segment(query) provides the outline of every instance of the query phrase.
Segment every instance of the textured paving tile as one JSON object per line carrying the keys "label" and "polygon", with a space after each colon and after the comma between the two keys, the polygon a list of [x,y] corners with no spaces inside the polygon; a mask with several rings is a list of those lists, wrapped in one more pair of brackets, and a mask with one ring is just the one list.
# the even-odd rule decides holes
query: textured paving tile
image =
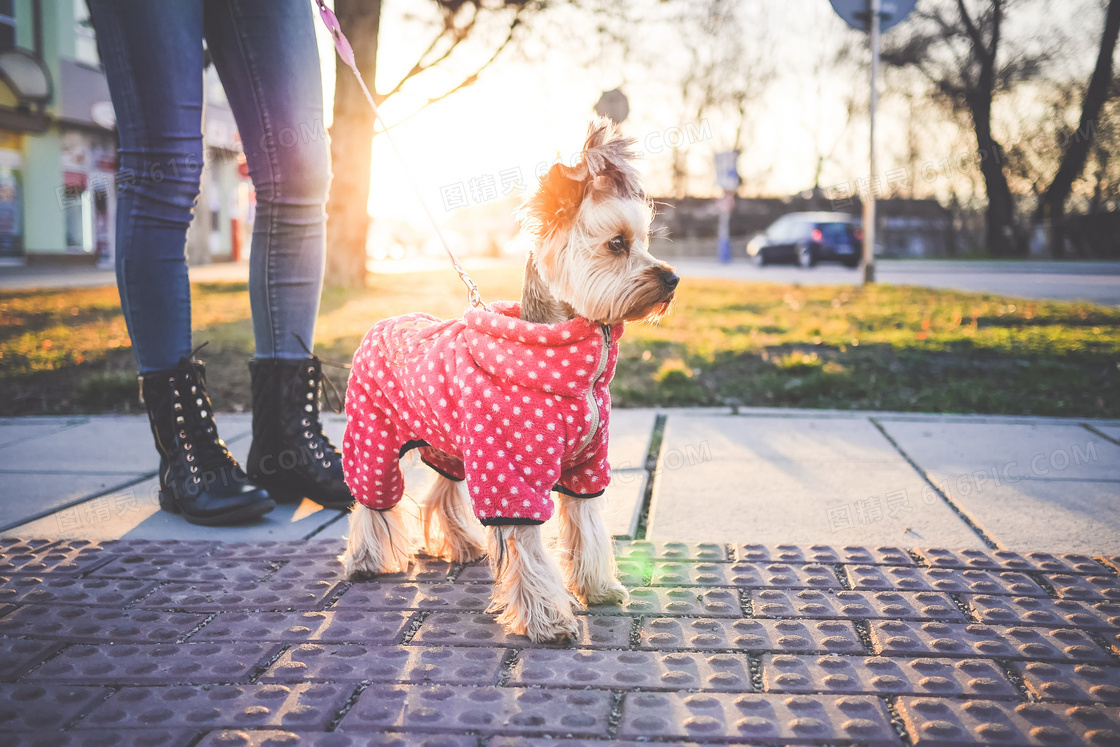
{"label": "textured paving tile", "polygon": [[881,657],[819,656],[799,656],[783,654],[764,656],[762,663],[764,687],[768,691],[798,693],[824,692],[834,694],[856,694],[964,696],[1018,700],[1021,696],[994,661],[979,659],[956,660],[931,658],[907,659]]}
{"label": "textured paving tile", "polygon": [[637,540],[628,542],[618,541],[615,545],[616,558],[628,560],[645,560],[715,562],[730,562],[727,546],[721,543],[688,543],[667,541],[659,542]]}
{"label": "textured paving tile", "polygon": [[199,557],[210,555],[222,543],[206,540],[142,539],[97,540],[73,539],[60,543],[73,548],[97,548],[104,552],[116,555],[137,555],[145,557],[162,556]]}
{"label": "textured paving tile", "polygon": [[1120,602],[1099,602],[1093,603],[1064,599],[1055,600],[1047,598],[974,595],[962,595],[962,600],[968,604],[982,623],[997,625],[1012,625],[1019,623],[1044,627],[1058,627],[1109,630],[1120,629]]}
{"label": "textured paving tile", "polygon": [[589,608],[592,612],[599,614],[639,614],[664,615],[742,617],[742,609],[738,594],[735,590],[723,588],[635,588],[630,590],[629,600],[621,606],[613,605],[602,605]]}
{"label": "textured paving tile", "polygon": [[387,585],[376,583],[356,583],[339,598],[334,607],[338,609],[383,610],[448,610],[481,611],[489,607],[492,588],[490,584],[436,584],[402,583]]}
{"label": "textured paving tile", "polygon": [[883,704],[878,699],[858,696],[798,696],[755,694],[736,695],[672,693],[639,693],[626,698],[620,732],[623,737],[671,737],[701,739],[731,739],[791,743],[847,742],[854,741],[867,744],[897,744],[898,740]]}
{"label": "textured paving tile", "polygon": [[842,546],[820,545],[776,545],[744,544],[737,547],[736,553],[739,561],[794,564],[829,564],[854,563],[869,565],[913,565],[914,561],[903,548],[885,546],[867,547],[851,545]]}
{"label": "textured paving tile", "polygon": [[156,583],[146,581],[125,579],[82,579],[61,575],[57,577],[42,575],[0,577],[0,602],[23,604],[46,604],[121,607],[142,598],[156,588]]}
{"label": "textured paving tile", "polygon": [[1093,576],[1060,574],[1062,575],[1043,574],[1042,578],[1051,586],[1060,597],[1064,598],[1097,601],[1102,600],[1108,600],[1120,603],[1120,576],[1106,575]]}
{"label": "textured paving tile", "polygon": [[329,610],[304,612],[237,612],[219,613],[192,637],[191,641],[273,641],[289,643],[315,642],[330,643],[353,642],[357,643],[386,644],[399,642],[416,613],[399,611],[369,612],[353,610]]}
{"label": "textured paving tile", "polygon": [[143,727],[195,727],[204,723],[208,728],[223,727],[247,728],[258,727],[275,727],[324,729],[353,692],[353,687],[327,684],[290,685],[270,684],[266,685],[219,685],[204,687],[175,686],[171,687],[142,687],[122,688],[75,725],[75,729],[123,729]]}
{"label": "textured paving tile", "polygon": [[478,737],[466,735],[437,735],[409,732],[356,733],[291,731],[279,730],[222,730],[209,733],[197,747],[279,747],[298,744],[302,747],[477,747]]}
{"label": "textured paving tile", "polygon": [[397,686],[374,685],[364,691],[338,726],[343,732],[365,731],[377,728],[404,728],[409,730],[462,732],[468,730],[480,730],[486,733],[539,735],[543,734],[607,736],[607,720],[611,707],[610,692],[590,690],[585,691],[486,687],[473,688]]}
{"label": "textured paving tile", "polygon": [[1085,664],[1072,665],[1043,662],[1013,663],[1013,668],[1021,675],[1025,684],[1040,701],[1095,702],[1120,705],[1120,668]]}
{"label": "textured paving tile", "polygon": [[315,610],[324,603],[337,584],[329,581],[271,581],[262,583],[252,582],[224,583],[214,582],[180,583],[166,583],[139,605],[144,608],[171,609],[187,611],[209,611],[216,612],[235,609],[278,610],[300,609]]}
{"label": "textured paving tile", "polygon": [[1023,573],[972,569],[916,568],[877,566],[845,566],[846,572],[854,589],[930,590],[959,593],[1003,594],[1021,596],[1047,596],[1047,592]]}
{"label": "textured paving tile", "polygon": [[185,747],[198,738],[198,729],[134,729],[130,730],[100,730],[15,734],[5,736],[13,741],[4,741],[7,747]]}
{"label": "textured paving tile", "polygon": [[58,540],[38,538],[28,539],[16,537],[0,537],[0,555],[17,554],[24,554],[40,552],[55,545]]}
{"label": "textured paving tile", "polygon": [[72,606],[28,605],[0,620],[0,635],[22,636],[85,643],[101,642],[112,643],[173,643],[183,637],[208,618],[203,614],[164,612],[149,610],[126,610]]}
{"label": "textured paving tile", "polygon": [[259,581],[274,571],[278,567],[268,562],[205,558],[191,558],[172,556],[147,557],[139,554],[106,558],[109,562],[92,572],[91,577],[143,579],[147,580],[197,582],[244,582]]}
{"label": "textured paving tile", "polygon": [[88,572],[111,560],[113,556],[101,552],[99,548],[74,548],[61,544],[50,544],[32,546],[22,542],[12,546],[0,547],[0,575],[31,574],[40,574],[49,572],[53,574],[79,574]]}
{"label": "textured paving tile", "polygon": [[528,686],[575,687],[598,687],[618,689],[669,690],[700,690],[742,692],[753,690],[748,660],[745,655],[673,652],[568,650],[536,649],[523,651],[512,672],[510,684]]}
{"label": "textured paving tile", "polygon": [[1111,663],[1111,657],[1084,632],[1067,628],[1057,629],[951,624],[935,622],[924,623],[893,621],[871,622],[870,633],[877,653],[892,656],[928,655],[973,657],[977,656],[1054,661],[1095,662]]}
{"label": "textured paving tile", "polygon": [[1002,550],[979,550],[975,549],[955,550],[940,548],[919,548],[914,551],[933,567],[1028,571],[1047,573],[1060,573],[1094,575],[1101,575],[1101,566],[1089,556],[1078,554],[1054,554],[1043,552],[1027,552],[1021,553]]}
{"label": "textured paving tile", "polygon": [[32,667],[58,651],[64,644],[45,641],[41,641],[18,639],[0,639],[0,682],[12,682],[25,673]]}
{"label": "textured paving tile", "polygon": [[[551,644],[533,644],[524,636],[508,634],[494,621],[494,616],[489,614],[441,613],[437,611],[424,620],[412,642],[433,645],[529,647],[537,645],[551,647]],[[633,618],[620,616],[585,615],[577,617],[580,633],[574,645],[584,648],[628,648],[634,625]]]}
{"label": "textured paving tile", "polygon": [[751,620],[656,618],[643,621],[640,629],[641,649],[678,649],[762,651],[808,653],[865,653],[852,623],[839,621]]}
{"label": "textured paving tile", "polygon": [[348,644],[304,644],[285,652],[259,679],[263,682],[357,682],[361,681],[427,684],[455,684],[494,685],[498,682],[503,660],[508,652],[504,649],[402,646],[372,646]]}
{"label": "textured paving tile", "polygon": [[964,615],[947,595],[939,592],[839,591],[763,589],[752,592],[753,616],[763,618],[831,618],[940,620],[944,621],[965,622]]}
{"label": "textured paving tile", "polygon": [[267,662],[279,651],[279,645],[242,642],[226,644],[206,643],[171,644],[123,644],[73,645],[28,675],[25,679],[74,684],[133,685],[201,684],[237,681],[248,677],[258,665]]}
{"label": "textured paving tile", "polygon": [[16,732],[37,731],[55,731],[93,704],[104,698],[110,691],[104,688],[30,683],[0,684],[0,735]]}
{"label": "textured paving tile", "polygon": [[[282,562],[281,566],[270,578],[277,580],[314,580],[321,579],[339,581],[347,580],[342,564],[335,556],[311,556]],[[432,582],[446,581],[450,572],[455,567],[447,562],[424,558],[418,559],[411,564],[407,572],[391,574],[379,574],[376,579],[378,583],[398,583],[411,581]]]}
{"label": "textured paving tile", "polygon": [[229,558],[253,560],[281,561],[300,560],[310,558],[333,558],[343,553],[347,547],[344,539],[313,539],[311,540],[286,540],[220,543],[213,549],[212,556],[218,558]]}
{"label": "textured paving tile", "polygon": [[1114,744],[1120,733],[1116,710],[1082,705],[1074,707],[1037,703],[1013,704],[979,700],[961,702],[945,699],[903,697],[899,699],[897,707],[913,743],[922,747],[938,745],[991,745],[996,744],[1043,745]]}
{"label": "textured paving tile", "polygon": [[729,568],[728,575],[732,585],[747,588],[817,588],[842,588],[833,569],[822,565],[763,564],[759,563],[737,562]]}

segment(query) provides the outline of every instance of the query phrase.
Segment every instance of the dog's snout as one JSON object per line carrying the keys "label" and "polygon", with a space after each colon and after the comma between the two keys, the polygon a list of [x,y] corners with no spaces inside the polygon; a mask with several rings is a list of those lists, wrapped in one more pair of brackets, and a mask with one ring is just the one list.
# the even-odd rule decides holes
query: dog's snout
{"label": "dog's snout", "polygon": [[679,283],[680,278],[676,273],[671,270],[665,270],[662,279],[662,283],[670,291],[675,289]]}

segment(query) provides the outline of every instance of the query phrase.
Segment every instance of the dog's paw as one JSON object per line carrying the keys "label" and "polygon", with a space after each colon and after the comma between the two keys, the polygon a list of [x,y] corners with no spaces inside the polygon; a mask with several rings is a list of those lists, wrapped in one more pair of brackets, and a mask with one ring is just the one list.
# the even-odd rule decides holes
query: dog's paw
{"label": "dog's paw", "polygon": [[616,581],[612,583],[591,591],[580,597],[588,606],[597,605],[619,605],[623,604],[629,600],[629,591],[620,583]]}
{"label": "dog's paw", "polygon": [[562,613],[545,620],[528,620],[523,634],[535,643],[567,643],[574,642],[579,637],[579,624],[569,608],[566,614]]}
{"label": "dog's paw", "polygon": [[564,599],[551,602],[541,602],[533,605],[531,609],[526,610],[515,605],[506,605],[496,619],[510,633],[526,636],[535,643],[564,643],[576,640],[579,634],[579,625],[573,613],[572,606],[569,600]]}

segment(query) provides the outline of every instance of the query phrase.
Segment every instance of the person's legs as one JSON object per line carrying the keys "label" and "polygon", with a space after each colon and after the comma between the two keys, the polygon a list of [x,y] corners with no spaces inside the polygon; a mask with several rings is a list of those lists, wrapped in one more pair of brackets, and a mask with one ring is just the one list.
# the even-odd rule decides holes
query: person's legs
{"label": "person's legs", "polygon": [[202,136],[203,6],[201,0],[178,0],[172,3],[153,3],[142,0],[91,0],[90,5],[116,115],[120,144],[116,238],[116,269],[121,300],[139,370],[143,373],[174,368],[191,350],[191,304],[185,252],[186,234],[198,192],[202,161]]}
{"label": "person's legs", "polygon": [[257,199],[250,260],[250,289],[257,359],[304,359],[310,354],[321,293],[325,251],[325,204],[330,181],[329,150],[323,116],[321,76],[312,9],[307,0],[205,0],[205,31],[208,45],[237,121]]}
{"label": "person's legs", "polygon": [[321,81],[312,10],[308,0],[205,0],[204,23],[208,45],[236,118],[258,199],[250,258],[250,292],[256,344],[256,359],[250,364],[253,398],[253,440],[246,466],[252,481],[267,488],[276,500],[295,501],[307,497],[329,507],[346,507],[353,501],[344,479],[340,455],[323,432],[318,402],[322,371],[320,361],[311,354],[324,270],[325,246],[325,206],[330,180],[329,150],[323,118]]}

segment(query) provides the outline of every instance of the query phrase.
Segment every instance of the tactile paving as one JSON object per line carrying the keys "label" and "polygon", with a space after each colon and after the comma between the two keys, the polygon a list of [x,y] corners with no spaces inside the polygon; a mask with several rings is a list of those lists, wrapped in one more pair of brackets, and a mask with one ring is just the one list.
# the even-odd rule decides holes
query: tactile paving
{"label": "tactile paving", "polygon": [[20,604],[42,604],[123,607],[147,595],[158,586],[155,582],[125,579],[86,579],[67,576],[49,577],[42,575],[17,575],[0,578],[0,602]]}
{"label": "tactile paving", "polygon": [[812,656],[781,655],[766,655],[762,662],[764,686],[767,691],[798,693],[825,692],[835,694],[962,696],[1017,700],[1021,697],[995,662],[981,659],[958,660],[930,658],[905,659],[884,657]]}
{"label": "tactile paving", "polygon": [[448,731],[454,733],[472,730],[501,734],[541,734],[606,736],[612,698],[610,692],[593,690],[506,688],[488,687],[468,688],[445,686],[426,687],[373,685],[364,691],[337,727],[342,731],[367,731],[378,728],[392,727],[423,731]]}
{"label": "tactile paving", "polygon": [[53,574],[75,574],[88,572],[111,560],[114,556],[102,553],[100,548],[74,548],[63,545],[48,544],[35,546],[26,543],[22,543],[0,550],[0,575],[55,573]]}
{"label": "tactile paving", "polygon": [[724,544],[713,543],[654,542],[643,540],[615,542],[615,556],[621,560],[648,561],[685,561],[708,562],[730,562],[727,548]]}
{"label": "tactile paving", "polygon": [[1055,664],[1047,662],[1030,662],[1012,664],[1022,677],[1025,684],[1040,701],[1094,702],[1120,705],[1120,668],[1085,664]]}
{"label": "tactile paving", "polygon": [[919,548],[915,550],[931,567],[1013,570],[1028,572],[1080,574],[1091,575],[1101,575],[1102,566],[1087,555],[1069,554],[1055,555],[1043,552],[1018,553],[1013,551],[972,549],[954,550],[939,548]]}
{"label": "tactile paving", "polygon": [[456,735],[448,734],[438,735],[409,732],[352,733],[269,730],[223,730],[211,732],[199,743],[198,747],[298,747],[477,747],[478,738],[470,735]]}
{"label": "tactile paving", "polygon": [[893,656],[933,655],[952,657],[962,656],[969,657],[982,656],[1019,659],[1033,659],[1055,661],[1111,662],[1109,655],[1084,632],[1065,628],[1053,629],[1026,627],[1001,627],[971,624],[967,625],[935,622],[876,621],[870,624],[870,634],[877,653]]}
{"label": "tactile paving", "polygon": [[812,621],[786,620],[731,620],[714,618],[688,619],[664,617],[644,620],[640,629],[640,649],[678,649],[763,651],[809,653],[865,653],[852,623],[832,620]]}
{"label": "tactile paving", "polygon": [[0,620],[0,635],[23,636],[87,643],[101,642],[132,643],[174,643],[206,620],[207,616],[203,614],[164,612],[152,610],[124,610],[104,608],[84,608],[73,606],[30,605],[19,609],[12,614]]}
{"label": "tactile paving", "polygon": [[28,675],[25,679],[77,684],[124,685],[200,684],[237,681],[247,677],[258,665],[267,662],[279,651],[279,644],[239,643],[130,644],[72,645]]}
{"label": "tactile paving", "polygon": [[239,612],[219,613],[191,638],[192,641],[273,641],[291,643],[314,642],[333,643],[352,642],[378,644],[398,643],[417,613],[404,611],[369,612],[354,610],[328,610],[303,612]]}
{"label": "tactile paving", "polygon": [[206,558],[190,558],[174,556],[163,556],[149,557],[137,555],[112,556],[111,561],[94,571],[90,576],[101,578],[128,578],[162,581],[205,582],[244,582],[259,581],[278,567],[270,562]]}
{"label": "tactile paving", "polygon": [[631,589],[628,601],[621,605],[598,605],[588,608],[596,614],[637,614],[660,615],[742,617],[743,613],[737,590],[722,588],[665,588],[639,588]]}
{"label": "tactile paving", "polygon": [[1120,603],[1120,577],[1100,575],[1096,576],[1061,574],[1057,575],[1043,574],[1042,576],[1061,598],[1080,600],[1095,601],[1105,600]]}
{"label": "tactile paving", "polygon": [[1090,744],[1111,745],[1120,740],[1120,727],[1115,710],[1084,705],[1071,706],[1037,703],[1012,704],[986,700],[960,701],[944,699],[906,697],[898,699],[897,708],[915,745],[922,747],[941,745],[1010,745],[1037,746]]}
{"label": "tactile paving", "polygon": [[744,739],[785,744],[851,742],[875,745],[899,743],[884,705],[876,698],[857,696],[824,696],[753,694],[731,695],[712,693],[637,693],[627,697],[619,734],[625,737],[671,737],[701,739]]}
{"label": "tactile paving", "polygon": [[497,685],[506,650],[494,648],[460,647],[374,646],[347,644],[299,645],[284,653],[259,679],[263,682],[337,681],[342,682],[402,682],[424,684],[456,684]]}
{"label": "tactile paving", "polygon": [[323,604],[337,585],[331,581],[270,581],[261,583],[255,582],[220,583],[216,582],[176,582],[166,583],[150,596],[144,599],[139,606],[145,608],[170,609],[189,611],[221,611],[233,609],[282,610],[298,609],[315,610]]}
{"label": "tactile paving", "polygon": [[804,546],[783,544],[779,545],[744,544],[737,547],[737,560],[742,561],[768,563],[803,564],[826,564],[830,565],[846,563],[897,565],[914,565],[912,557],[903,548],[884,546],[877,547],[814,545]]}
{"label": "tactile paving", "polygon": [[0,639],[0,682],[12,682],[32,667],[58,651],[64,645],[56,642],[19,639]]}
{"label": "tactile paving", "polygon": [[574,687],[578,688],[591,687],[654,690],[662,689],[743,692],[753,690],[748,660],[744,654],[705,654],[681,652],[665,653],[645,651],[614,651],[535,649],[523,651],[512,672],[511,684],[529,686]]}
{"label": "tactile paving", "polygon": [[[495,622],[494,615],[486,614],[433,613],[424,620],[411,642],[434,645],[481,646],[503,646],[520,648],[536,646],[550,646],[555,644],[532,644],[527,637],[507,633]],[[580,629],[575,644],[558,644],[564,646],[574,645],[583,648],[628,648],[634,625],[634,619],[624,616],[581,615],[575,618]]]}
{"label": "tactile paving", "polygon": [[346,540],[331,538],[329,539],[294,540],[271,540],[265,541],[220,543],[213,549],[211,556],[219,558],[255,559],[268,560],[299,560],[316,557],[337,557],[346,550]]}
{"label": "tactile paving", "polygon": [[1047,592],[1023,573],[966,569],[871,566],[847,566],[846,571],[853,589],[887,589],[917,591],[922,590],[944,591],[950,593],[978,593],[1044,597]]}
{"label": "tactile paving", "polygon": [[198,729],[127,729],[125,730],[98,730],[15,734],[5,735],[4,747],[186,747],[194,742],[198,737]]}
{"label": "tactile paving", "polygon": [[151,687],[125,687],[94,709],[72,728],[77,729],[124,729],[138,727],[195,727],[204,723],[208,728],[227,727],[241,728],[264,727],[302,728],[324,730],[354,691],[353,685],[313,684],[290,685],[276,684],[230,685]]}
{"label": "tactile paving", "polygon": [[334,608],[340,609],[383,610],[446,610],[483,611],[489,606],[492,586],[488,584],[412,583],[383,584],[377,583],[356,583],[336,601]]}
{"label": "tactile paving", "polygon": [[947,595],[937,592],[855,591],[837,591],[764,589],[751,591],[753,616],[763,618],[796,617],[850,619],[904,619],[953,621],[966,622],[964,615]]}
{"label": "tactile paving", "polygon": [[729,567],[728,576],[731,584],[739,587],[750,588],[774,588],[797,589],[805,588],[828,589],[838,589],[842,587],[832,568],[821,565],[793,565],[781,563],[764,564],[760,563],[737,562]]}
{"label": "tactile paving", "polygon": [[1045,627],[1067,627],[1106,630],[1120,629],[1120,603],[1110,602],[1089,603],[1066,599],[977,595],[962,595],[962,600],[969,605],[980,622],[987,624],[1004,625],[1024,624]]}
{"label": "tactile paving", "polygon": [[176,540],[160,539],[156,540],[138,539],[100,540],[67,540],[60,543],[73,548],[97,548],[104,552],[119,555],[139,555],[149,557],[162,556],[201,557],[210,555],[221,543],[215,541],[193,540]]}
{"label": "tactile paving", "polygon": [[[312,556],[281,563],[281,567],[269,578],[276,580],[314,580],[319,579],[339,581],[348,580],[343,565],[337,558],[328,556]],[[455,566],[443,561],[423,558],[414,561],[406,572],[387,574],[378,574],[375,579],[379,583],[398,583],[410,581],[433,582],[443,582],[447,580],[450,572]]]}
{"label": "tactile paving", "polygon": [[55,731],[93,704],[102,699],[110,692],[106,688],[30,683],[0,684],[0,736],[16,732],[37,731]]}
{"label": "tactile paving", "polygon": [[[646,586],[654,563],[643,561],[617,561],[618,579],[627,588]],[[494,579],[488,563],[466,565],[456,578],[456,583],[483,583],[492,584]],[[420,579],[424,580],[438,580],[436,579]]]}
{"label": "tactile paving", "polygon": [[40,551],[55,545],[58,541],[50,539],[37,538],[0,537],[0,555],[28,553],[32,553]]}

